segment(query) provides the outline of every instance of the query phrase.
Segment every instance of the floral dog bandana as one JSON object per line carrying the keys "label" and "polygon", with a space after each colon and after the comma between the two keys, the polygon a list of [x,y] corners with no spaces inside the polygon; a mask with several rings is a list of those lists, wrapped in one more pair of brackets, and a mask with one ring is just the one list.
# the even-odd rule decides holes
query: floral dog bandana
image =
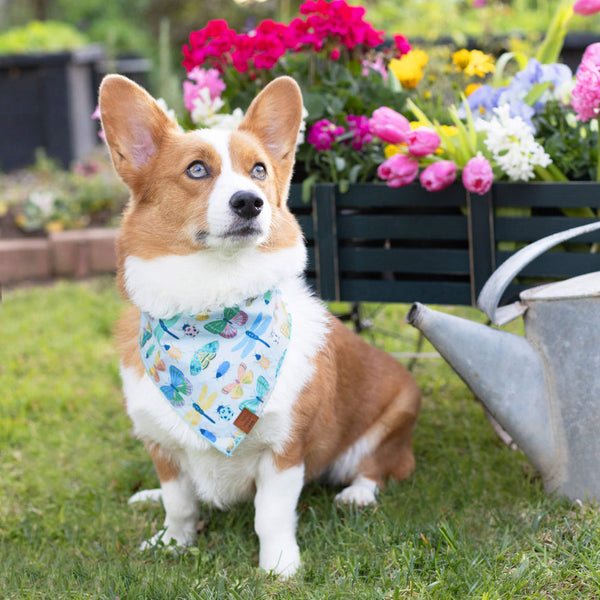
{"label": "floral dog bandana", "polygon": [[291,331],[291,319],[279,289],[274,289],[260,296],[248,299],[239,306],[228,307],[215,312],[195,314],[180,314],[168,319],[155,319],[145,312],[141,315],[139,344],[141,357],[148,374],[166,399],[185,422],[224,454],[231,455],[257,422],[273,389],[287,350]]}

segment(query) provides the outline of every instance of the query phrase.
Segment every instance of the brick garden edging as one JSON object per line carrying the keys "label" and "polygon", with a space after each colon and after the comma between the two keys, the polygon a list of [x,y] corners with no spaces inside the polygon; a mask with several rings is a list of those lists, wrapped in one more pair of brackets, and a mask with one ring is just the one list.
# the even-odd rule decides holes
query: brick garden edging
{"label": "brick garden edging", "polygon": [[102,228],[87,229],[52,233],[46,238],[24,238],[5,240],[0,240],[0,284],[13,284],[29,281],[43,281],[58,277],[77,278],[106,273],[114,273],[116,269],[115,241],[118,229]]}

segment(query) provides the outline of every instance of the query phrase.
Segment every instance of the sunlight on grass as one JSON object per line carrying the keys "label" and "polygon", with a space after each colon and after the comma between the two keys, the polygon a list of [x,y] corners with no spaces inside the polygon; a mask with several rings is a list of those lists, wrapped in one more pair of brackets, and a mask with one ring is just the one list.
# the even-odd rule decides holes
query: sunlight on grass
{"label": "sunlight on grass", "polygon": [[[81,283],[65,283],[6,292],[0,310],[0,482],[0,598],[96,599],[337,598],[592,598],[600,591],[600,519],[593,508],[576,509],[566,502],[547,497],[534,470],[521,455],[501,445],[467,388],[440,358],[419,358],[413,371],[424,391],[424,404],[415,435],[416,473],[409,481],[391,485],[383,492],[376,510],[337,509],[332,502],[334,490],[310,483],[300,497],[298,537],[305,565],[302,575],[286,583],[267,577],[256,569],[258,546],[253,530],[253,510],[250,502],[225,512],[204,508],[198,546],[179,557],[155,553],[139,555],[137,545],[163,523],[164,514],[160,505],[128,506],[125,501],[135,491],[158,483],[142,444],[130,437],[130,425],[122,406],[117,362],[110,331],[123,305],[110,278]],[[392,352],[408,353],[416,348],[417,332],[403,323],[408,306],[367,306],[362,310],[375,326],[364,336]],[[443,309],[481,320],[472,308]],[[333,309],[343,313],[348,307],[336,305]]]}

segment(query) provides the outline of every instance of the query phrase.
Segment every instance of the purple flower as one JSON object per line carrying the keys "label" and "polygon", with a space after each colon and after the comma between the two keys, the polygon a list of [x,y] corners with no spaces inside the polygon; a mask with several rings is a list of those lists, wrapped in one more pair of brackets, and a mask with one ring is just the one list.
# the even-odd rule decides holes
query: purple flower
{"label": "purple flower", "polygon": [[[493,109],[498,106],[498,99],[500,95],[506,88],[495,88],[490,85],[483,84],[467,97],[467,103],[475,118],[486,113],[492,113]],[[466,110],[464,106],[461,106],[458,112],[459,117],[462,118],[466,117]]]}
{"label": "purple flower", "polygon": [[372,141],[373,137],[370,131],[368,117],[363,116],[347,115],[348,129],[353,135],[352,142],[352,147],[359,152],[364,146]]}
{"label": "purple flower", "polygon": [[345,133],[345,129],[341,126],[337,126],[333,123],[325,119],[318,121],[309,129],[307,140],[309,143],[315,146],[316,150],[320,151],[329,150],[334,142],[336,141],[336,138]]}
{"label": "purple flower", "polygon": [[427,190],[432,192],[439,191],[445,188],[455,181],[456,177],[457,168],[456,164],[448,160],[445,160],[433,163],[425,168],[421,173],[420,178],[421,185]]}
{"label": "purple flower", "polygon": [[468,191],[479,194],[484,194],[489,191],[493,182],[493,172],[489,162],[484,156],[477,156],[470,159],[465,166],[462,175],[463,185]]}
{"label": "purple flower", "polygon": [[[537,85],[546,83],[550,83],[549,94],[547,91],[535,104],[532,114],[542,112],[548,98],[552,96],[555,91],[571,81],[573,76],[571,70],[567,65],[555,63],[546,65],[540,63],[536,58],[531,58],[525,68],[515,74],[510,85],[504,93],[500,96],[499,104],[509,101],[512,102],[518,101],[523,102],[528,93]],[[511,116],[519,116],[523,117],[522,111],[511,111]],[[531,119],[524,119],[527,121]]]}

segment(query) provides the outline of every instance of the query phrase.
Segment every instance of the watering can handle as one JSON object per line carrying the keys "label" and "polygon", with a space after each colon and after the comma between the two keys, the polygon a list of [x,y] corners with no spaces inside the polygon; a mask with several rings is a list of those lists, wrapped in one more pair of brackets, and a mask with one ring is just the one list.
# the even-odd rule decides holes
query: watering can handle
{"label": "watering can handle", "polygon": [[522,315],[526,310],[526,306],[519,301],[503,307],[498,307],[498,303],[509,284],[522,269],[534,259],[556,245],[575,237],[600,229],[600,221],[590,224],[570,229],[550,235],[528,245],[511,256],[492,274],[483,287],[479,295],[477,302],[478,307],[486,314],[494,325],[502,325]]}

